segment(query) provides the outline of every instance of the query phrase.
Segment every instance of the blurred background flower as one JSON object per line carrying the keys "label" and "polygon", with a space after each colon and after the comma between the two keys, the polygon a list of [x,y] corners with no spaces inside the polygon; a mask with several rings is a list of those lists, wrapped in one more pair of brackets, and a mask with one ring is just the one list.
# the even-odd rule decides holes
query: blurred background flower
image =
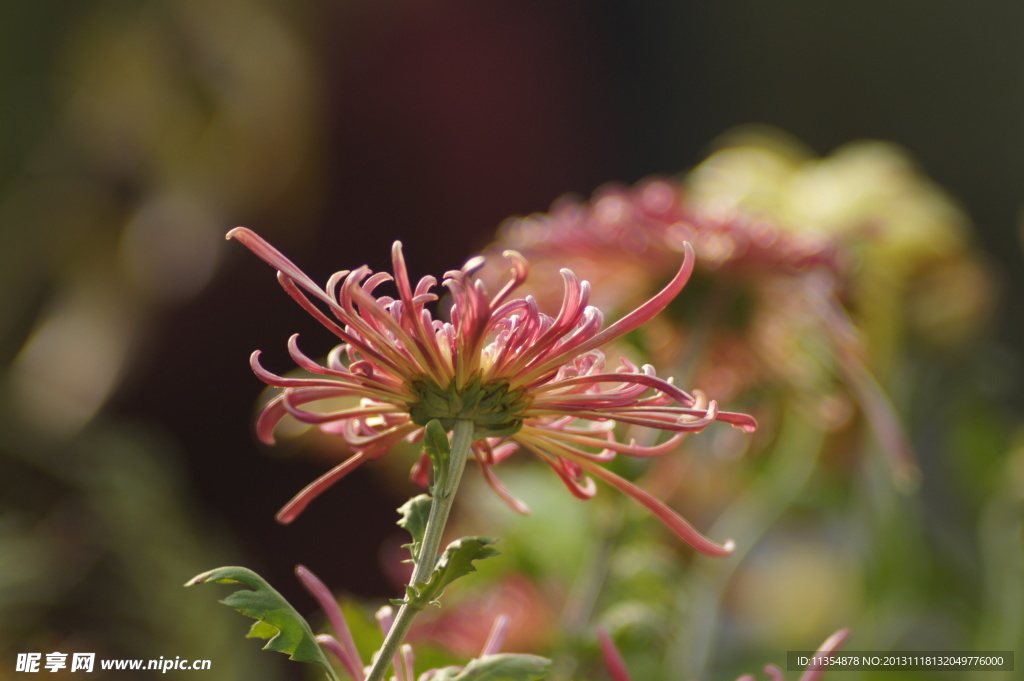
{"label": "blurred background flower", "polygon": [[[684,443],[681,456],[658,458],[648,471],[633,470],[656,496],[667,497],[694,517],[715,517],[722,536],[736,537],[740,549],[723,565],[697,560],[689,573],[675,574],[660,602],[688,592],[688,601],[653,628],[661,642],[635,641],[641,650],[671,650],[659,667],[653,660],[644,678],[660,678],[672,669],[702,676],[731,650],[778,648],[848,624],[885,647],[911,641],[944,650],[972,628],[958,608],[937,598],[915,596],[932,560],[946,562],[943,545],[970,542],[950,529],[947,517],[928,500],[947,497],[956,428],[967,426],[972,408],[993,409],[996,393],[966,401],[952,388],[940,402],[932,398],[937,384],[978,385],[992,365],[978,348],[989,348],[990,316],[995,307],[995,284],[986,261],[973,246],[968,217],[893,144],[855,142],[820,160],[782,132],[761,126],[726,134],[716,151],[683,177],[645,180],[632,187],[606,185],[588,201],[564,197],[548,213],[507,220],[493,249],[518,248],[534,263],[537,275],[527,287],[548,304],[559,262],[570,261],[595,279],[610,271],[622,281],[601,302],[613,309],[634,304],[669,275],[684,239],[695,244],[699,263],[694,282],[702,295],[671,308],[652,332],[634,334],[630,343],[691,384],[710,387],[756,414],[764,426],[739,467],[740,443],[725,440]],[[608,546],[575,579],[603,584],[605,595],[616,592],[614,564],[647,539],[616,531],[605,536]],[[628,596],[603,601],[591,614],[610,628],[638,628],[616,618]],[[973,600],[965,573],[943,589]],[[933,315],[920,315],[923,297],[943,300]],[[919,465],[925,472],[921,495],[912,493],[920,479]],[[889,471],[875,458],[887,453]]]}
{"label": "blurred background flower", "polygon": [[[306,438],[272,453],[257,445],[251,430],[258,384],[244,361],[253,347],[277,347],[282,328],[319,336],[245,254],[223,251],[222,234],[239,223],[261,230],[323,280],[341,260],[383,269],[391,240],[404,240],[412,276],[454,268],[488,244],[506,217],[546,211],[557,196],[696,168],[685,180],[687,191],[721,210],[744,210],[784,230],[811,229],[850,248],[840,295],[858,330],[855,346],[906,422],[923,471],[919,493],[894,493],[887,468],[847,464],[880,459],[848,451],[872,446],[856,416],[823,450],[795,418],[782,415],[764,436],[821,451],[824,467],[785,457],[782,446],[759,458],[728,442],[674,458],[686,483],[676,508],[718,519],[729,499],[750,499],[751,507],[721,518],[757,516],[760,496],[740,494],[751,486],[784,495],[797,470],[807,483],[787,496],[787,516],[701,605],[699,575],[714,574],[679,560],[653,530],[610,507],[594,533],[614,540],[589,544],[550,570],[540,621],[596,655],[596,639],[583,640],[592,616],[649,625],[611,627],[636,678],[656,678],[667,654],[709,678],[732,678],[782,654],[779,645],[812,648],[839,625],[854,628],[847,648],[905,645],[1022,649],[1022,581],[1019,360],[1024,343],[1020,233],[1024,173],[1022,5],[997,1],[975,7],[927,3],[621,3],[603,2],[275,3],[262,0],[41,1],[0,6],[0,352],[3,356],[0,470],[0,669],[12,669],[14,651],[90,651],[111,657],[208,656],[224,678],[302,677],[239,637],[245,623],[177,585],[211,565],[242,561],[261,571],[307,613],[316,607],[290,577],[296,562],[363,598],[394,596],[375,559],[381,536],[399,536],[392,510],[408,495],[403,470],[360,470],[363,494],[329,495],[290,529],[273,524],[274,510],[338,453]],[[834,596],[812,627],[785,596],[795,582]],[[704,606],[722,614],[712,645],[689,628]],[[802,141],[750,130],[708,147],[723,131],[751,122],[775,125]],[[844,419],[843,389],[824,371],[829,398],[811,406]],[[508,545],[569,546],[553,528],[536,528],[541,537]],[[521,521],[497,510],[477,520],[511,533]],[[507,570],[539,575],[541,557],[525,552]],[[590,607],[591,582],[603,583],[604,566],[615,577]],[[611,285],[631,285],[634,277],[601,271]],[[727,343],[714,352],[745,358]],[[620,472],[654,482],[640,469]]]}

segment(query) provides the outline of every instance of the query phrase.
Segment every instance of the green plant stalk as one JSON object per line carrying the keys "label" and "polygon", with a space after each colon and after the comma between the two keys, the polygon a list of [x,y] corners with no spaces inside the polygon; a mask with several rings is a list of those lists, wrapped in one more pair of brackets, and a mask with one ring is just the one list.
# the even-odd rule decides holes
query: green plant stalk
{"label": "green plant stalk", "polygon": [[[421,549],[416,559],[410,587],[420,583],[428,582],[435,567],[444,530],[469,454],[473,440],[474,422],[466,419],[457,419],[454,424],[451,448],[451,457],[447,471],[442,471],[431,493],[431,506]],[[399,651],[412,623],[422,606],[412,607],[408,603],[401,606],[392,626],[387,634],[380,650],[375,654],[373,664],[365,681],[382,681],[388,668]]]}

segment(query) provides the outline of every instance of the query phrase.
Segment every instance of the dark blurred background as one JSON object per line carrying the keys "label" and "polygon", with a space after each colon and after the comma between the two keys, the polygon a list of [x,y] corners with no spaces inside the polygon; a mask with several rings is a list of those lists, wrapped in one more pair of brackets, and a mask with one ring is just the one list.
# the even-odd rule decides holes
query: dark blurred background
{"label": "dark blurred background", "polygon": [[[783,128],[823,155],[853,139],[895,140],[964,205],[1003,292],[997,336],[1010,361],[1024,348],[1021,212],[1024,199],[1024,5],[1018,2],[611,2],[276,2],[269,0],[40,0],[0,4],[0,354],[4,358],[0,519],[0,665],[7,669],[14,651],[103,649],[122,655],[210,657],[228,667],[227,654],[190,639],[187,627],[154,644],[167,618],[194,617],[210,595],[175,591],[192,574],[228,561],[256,568],[305,610],[313,608],[290,574],[296,562],[308,565],[330,584],[364,596],[389,597],[394,587],[376,573],[380,536],[395,534],[393,510],[408,492],[368,467],[321,500],[291,527],[278,527],[272,515],[294,492],[325,469],[330,455],[290,442],[271,450],[257,443],[251,431],[261,385],[247,367],[248,354],[259,347],[272,370],[287,370],[286,337],[299,331],[311,356],[329,349],[332,340],[280,290],[270,269],[222,234],[242,223],[273,241],[316,280],[360,264],[389,269],[389,244],[401,238],[413,276],[453,269],[489,243],[499,222],[511,215],[542,211],[566,191],[587,195],[607,180],[631,183],[653,174],[677,174],[701,161],[718,135],[737,124],[762,123]],[[237,636],[243,625],[224,612],[226,635]]]}

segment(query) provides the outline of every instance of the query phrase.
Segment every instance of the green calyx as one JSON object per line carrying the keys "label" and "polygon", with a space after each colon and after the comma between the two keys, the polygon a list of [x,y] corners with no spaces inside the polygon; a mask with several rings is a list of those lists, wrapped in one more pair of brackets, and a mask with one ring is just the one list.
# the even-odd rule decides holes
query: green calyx
{"label": "green calyx", "polygon": [[523,390],[510,390],[508,383],[503,381],[485,383],[476,375],[460,389],[453,383],[446,388],[442,388],[432,381],[424,378],[413,381],[412,387],[419,400],[408,405],[410,417],[414,423],[425,427],[432,419],[437,419],[446,431],[451,431],[457,419],[473,420],[475,430],[474,439],[508,436],[517,432],[522,427],[522,413],[527,405]]}

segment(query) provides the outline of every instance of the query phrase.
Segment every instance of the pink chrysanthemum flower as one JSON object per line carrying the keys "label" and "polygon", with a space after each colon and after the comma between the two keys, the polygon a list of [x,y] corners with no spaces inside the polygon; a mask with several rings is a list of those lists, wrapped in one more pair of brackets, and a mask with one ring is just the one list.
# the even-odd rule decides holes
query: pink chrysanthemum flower
{"label": "pink chrysanthemum flower", "polygon": [[[591,287],[568,270],[562,270],[565,297],[555,318],[540,312],[533,297],[513,298],[511,294],[527,277],[527,262],[513,250],[504,254],[511,264],[511,279],[492,297],[475,275],[485,261],[475,257],[460,270],[447,272],[442,283],[453,299],[450,323],[434,319],[426,305],[437,300],[434,277],[425,277],[413,288],[398,241],[392,251],[394,274],[372,273],[366,266],[334,274],[323,290],[273,246],[241,226],[228,233],[276,269],[282,287],[305,309],[342,340],[322,365],[301,353],[294,335],[288,345],[291,358],[317,378],[288,378],[271,373],[260,364],[257,350],[250,361],[259,379],[284,390],[269,402],[258,419],[257,432],[262,441],[272,444],[275,425],[286,415],[342,436],[355,454],[301,491],[277,516],[283,522],[291,522],[314,497],[366,460],[377,458],[401,440],[419,441],[429,420],[436,419],[449,431],[457,419],[472,420],[476,426],[472,452],[488,485],[518,512],[528,510],[498,480],[492,468],[519,448],[532,452],[551,467],[574,495],[586,499],[596,492],[589,474],[624,492],[646,507],[680,537],[705,554],[726,555],[732,547],[710,541],[663,503],[600,465],[618,454],[649,456],[669,452],[686,433],[699,431],[718,419],[750,432],[757,426],[751,416],[721,411],[698,390],[691,394],[658,377],[651,366],[638,367],[626,361],[615,371],[607,371],[600,347],[636,328],[657,314],[682,290],[694,266],[693,250],[684,245],[682,266],[662,291],[604,330],[602,312],[587,304]],[[651,446],[616,439],[615,423],[652,428],[672,433],[665,442]],[[343,397],[360,398],[359,405],[337,411],[309,412],[310,404]],[[430,464],[424,456],[413,470],[413,478],[423,484]],[[397,288],[398,298],[375,294],[377,287],[392,280]]]}

